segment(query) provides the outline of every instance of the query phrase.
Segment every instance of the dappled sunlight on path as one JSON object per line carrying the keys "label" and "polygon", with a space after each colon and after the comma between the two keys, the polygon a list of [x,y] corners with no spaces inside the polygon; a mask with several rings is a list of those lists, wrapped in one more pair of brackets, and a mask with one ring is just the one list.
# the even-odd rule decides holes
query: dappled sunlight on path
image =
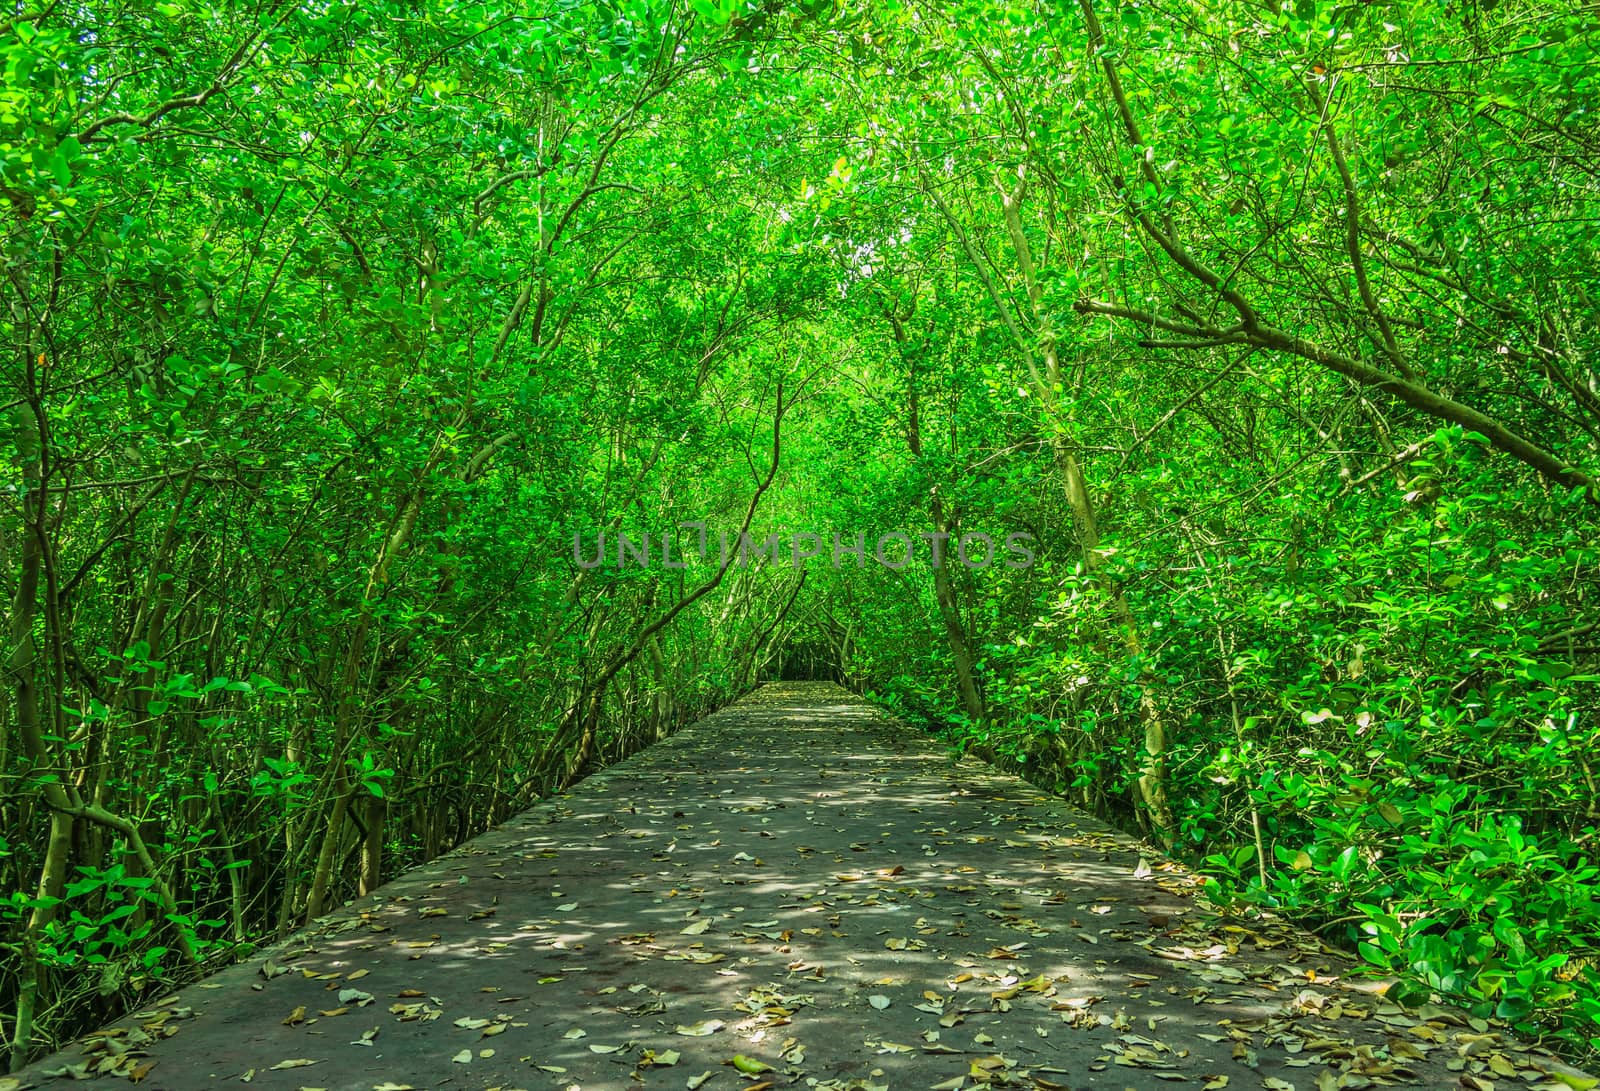
{"label": "dappled sunlight on path", "polygon": [[1194,876],[1021,782],[975,761],[950,762],[938,747],[830,684],[774,685],[390,884],[259,960],[226,971],[23,1073],[30,1081],[62,1069],[140,1074],[142,1087],[181,1090],[247,1083],[262,1088],[386,1089],[815,1088],[1239,1088],[1481,1087],[1508,1076],[1539,1086],[1553,1062],[1450,1010],[1404,1011],[1383,1001],[1372,984],[1342,979],[1350,964],[1307,934],[1268,920],[1223,919],[1194,901]]}

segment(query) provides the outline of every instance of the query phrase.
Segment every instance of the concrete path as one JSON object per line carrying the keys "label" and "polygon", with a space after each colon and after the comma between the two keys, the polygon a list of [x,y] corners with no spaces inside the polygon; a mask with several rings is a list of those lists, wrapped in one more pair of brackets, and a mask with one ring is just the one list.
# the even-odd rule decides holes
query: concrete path
{"label": "concrete path", "polygon": [[1404,1011],[1383,1001],[1372,983],[1344,978],[1350,964],[1308,934],[1270,921],[1220,918],[1194,899],[1195,877],[1022,782],[975,761],[950,762],[938,746],[830,684],[773,685],[394,882],[262,957],[198,983],[23,1073],[20,1085],[51,1083],[48,1072],[111,1072],[96,1087],[132,1077],[144,1088],[378,1089],[821,1089],[1132,1088],[1257,1089],[1569,1087],[1547,1057],[1451,1010]]}

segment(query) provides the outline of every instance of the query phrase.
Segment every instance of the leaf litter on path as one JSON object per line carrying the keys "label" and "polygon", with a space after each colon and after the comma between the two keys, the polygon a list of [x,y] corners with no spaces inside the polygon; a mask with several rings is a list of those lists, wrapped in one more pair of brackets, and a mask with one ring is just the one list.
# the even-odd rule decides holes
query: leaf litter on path
{"label": "leaf litter on path", "polygon": [[[938,746],[830,685],[773,685],[404,876],[271,951],[85,1039],[78,1051],[23,1071],[131,1075],[155,1061],[163,1091],[192,1091],[303,1066],[324,1086],[346,1086],[370,1070],[380,1029],[383,1072],[363,1085],[393,1091],[467,1078],[479,1087],[524,1088],[531,1075],[559,1087],[683,1086],[804,1087],[811,1091],[1027,1088],[1187,1086],[1212,1091],[1324,1091],[1384,1087],[1590,1091],[1595,1085],[1495,1026],[1444,1007],[1400,1008],[1313,937],[1264,915],[1223,915],[1196,901],[1197,878],[1150,849],[970,757],[952,763]],[[319,1022],[361,1011],[378,1027],[326,1036]]]}

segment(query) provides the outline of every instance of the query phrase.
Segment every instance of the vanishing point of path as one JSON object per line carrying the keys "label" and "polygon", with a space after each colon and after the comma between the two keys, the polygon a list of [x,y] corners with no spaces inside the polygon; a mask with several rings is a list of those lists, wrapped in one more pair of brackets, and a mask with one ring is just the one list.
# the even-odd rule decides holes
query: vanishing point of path
{"label": "vanishing point of path", "polygon": [[1404,1011],[1383,1001],[1372,984],[1342,977],[1349,964],[1306,933],[1269,921],[1222,918],[1195,900],[1193,876],[1020,781],[973,760],[951,763],[939,746],[829,684],[773,685],[414,871],[261,956],[184,990],[22,1073],[18,1086],[47,1083],[65,1067],[171,1091],[233,1087],[343,1091],[685,1088],[731,1091],[771,1089],[1188,1088],[1318,1091],[1376,1086],[1570,1089],[1550,1059],[1453,1010]]}

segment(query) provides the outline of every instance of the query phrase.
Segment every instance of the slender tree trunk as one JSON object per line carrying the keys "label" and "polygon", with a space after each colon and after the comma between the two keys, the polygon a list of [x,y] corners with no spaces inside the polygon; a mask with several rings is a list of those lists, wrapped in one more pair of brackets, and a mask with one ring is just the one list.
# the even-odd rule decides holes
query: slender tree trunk
{"label": "slender tree trunk", "polygon": [[[27,379],[27,407],[34,429],[18,428],[23,488],[22,507],[24,513],[18,575],[7,636],[11,647],[4,663],[15,701],[13,713],[24,753],[44,772],[53,765],[41,727],[34,629],[48,528],[45,492],[45,454],[48,432],[37,385],[38,355],[30,338],[23,338],[21,367]],[[37,900],[22,934],[18,1002],[10,1060],[10,1071],[17,1071],[26,1063],[31,1046],[33,1022],[45,972],[39,960],[39,938],[55,919],[74,833],[71,811],[75,802],[65,768],[60,768],[55,780],[44,783],[41,790],[51,809],[50,830],[36,890]]]}
{"label": "slender tree trunk", "polygon": [[387,800],[376,796],[367,796],[364,810],[365,828],[361,852],[359,891],[362,895],[368,894],[381,885],[382,860],[385,824],[388,808]]}
{"label": "slender tree trunk", "polygon": [[338,792],[331,806],[326,828],[320,846],[310,891],[307,898],[306,917],[308,921],[322,915],[338,854],[338,846],[343,836],[352,794],[352,790],[346,789]]}
{"label": "slender tree trunk", "polygon": [[968,718],[977,726],[987,721],[986,708],[977,683],[974,661],[967,632],[961,618],[959,605],[949,569],[951,532],[945,521],[942,502],[935,496],[930,505],[933,524],[945,547],[941,561],[933,566],[932,574],[938,611],[945,629],[959,690]]}
{"label": "slender tree trunk", "polygon": [[[986,708],[977,682],[970,638],[962,621],[958,601],[950,575],[949,560],[954,551],[951,545],[951,525],[936,483],[930,491],[929,511],[934,530],[936,556],[931,567],[937,609],[946,634],[959,693],[968,719],[976,726],[987,721]],[[905,320],[885,305],[884,313],[890,324],[898,350],[907,367],[907,443],[913,457],[920,463],[924,457],[921,433],[918,361],[905,328]]]}
{"label": "slender tree trunk", "polygon": [[1001,193],[1006,223],[1031,306],[1044,367],[1038,392],[1044,408],[1050,443],[1073,518],[1076,536],[1086,573],[1098,577],[1111,602],[1124,651],[1139,671],[1139,713],[1144,751],[1138,789],[1152,833],[1170,847],[1177,827],[1171,811],[1167,762],[1168,742],[1166,730],[1144,660],[1142,629],[1121,587],[1105,577],[1098,522],[1074,438],[1060,405],[1061,375],[1057,338],[1047,311],[1019,210],[1023,187],[1020,182],[1014,194]]}

